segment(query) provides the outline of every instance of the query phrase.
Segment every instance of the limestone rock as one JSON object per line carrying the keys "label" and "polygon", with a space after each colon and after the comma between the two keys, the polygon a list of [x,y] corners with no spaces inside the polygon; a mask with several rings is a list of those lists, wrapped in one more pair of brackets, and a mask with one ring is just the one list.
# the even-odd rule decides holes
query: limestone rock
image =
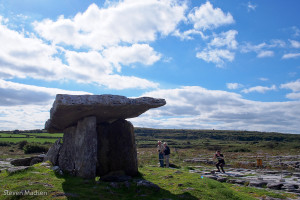
{"label": "limestone rock", "polygon": [[19,166],[31,166],[33,164],[32,161],[32,160],[36,160],[33,162],[35,162],[34,164],[38,163],[37,161],[38,159],[40,163],[41,162],[43,161],[43,157],[35,156],[31,157],[29,157],[23,158],[13,159],[10,163],[12,164],[10,165]]}
{"label": "limestone rock", "polygon": [[45,157],[44,156],[44,161],[45,161],[49,160],[54,166],[58,164],[58,157],[60,149],[62,145],[60,141],[60,139],[58,139],[52,146],[48,151]]}
{"label": "limestone rock", "polygon": [[268,183],[269,182],[261,181],[250,181],[249,186],[256,187],[263,187],[267,185]]}
{"label": "limestone rock", "polygon": [[26,170],[30,167],[28,166],[16,166],[18,167],[14,167],[6,169],[6,171],[10,174],[16,173],[22,171]]}
{"label": "limestone rock", "polygon": [[35,164],[43,162],[43,158],[39,157],[35,158],[33,158],[30,163],[30,167],[31,166]]}
{"label": "limestone rock", "polygon": [[160,189],[161,188],[157,185],[149,181],[145,180],[138,180],[137,183],[137,187],[145,187],[154,189],[155,191],[159,191]]}
{"label": "limestone rock", "polygon": [[30,166],[30,163],[33,158],[31,157],[27,157],[25,158],[20,158],[12,160],[10,163],[15,166]]}
{"label": "limestone rock", "polygon": [[78,176],[85,178],[94,178],[96,174],[97,154],[97,140],[96,123],[96,119],[93,115],[92,117],[87,117],[82,120],[79,120],[77,126],[68,128],[64,130],[64,135],[63,140],[64,142],[61,148],[59,155],[58,163],[60,168],[64,171],[66,171],[72,174],[74,173]]}
{"label": "limestone rock", "polygon": [[270,190],[271,189],[280,190],[283,185],[282,183],[268,183],[267,186]]}
{"label": "limestone rock", "polygon": [[121,119],[109,124],[104,124],[98,125],[97,129],[98,135],[98,151],[97,176],[103,176],[113,172],[117,172],[121,175],[125,174],[130,176],[134,176],[138,175],[137,154],[135,140],[133,125],[129,122],[123,119]]}
{"label": "limestone rock", "polygon": [[150,109],[159,107],[165,105],[166,101],[163,99],[157,99],[148,97],[144,97],[133,99],[128,98],[123,96],[115,95],[74,95],[58,94],[52,108],[50,112],[50,119],[46,122],[45,127],[49,132],[63,131],[66,128],[76,125],[77,121],[85,117],[92,116],[96,116],[97,124],[105,122],[111,122],[115,121],[119,119],[124,119],[136,117],[140,115]]}
{"label": "limestone rock", "polygon": [[94,178],[96,175],[97,152],[97,146],[96,117],[92,116],[94,117],[88,117],[81,120],[78,123],[75,136],[75,141],[74,145],[76,150],[75,151],[75,156],[76,158],[75,163],[75,167],[76,175],[77,175],[84,178]]}
{"label": "limestone rock", "polygon": [[247,182],[245,180],[237,179],[230,179],[225,182],[235,184],[243,185]]}
{"label": "limestone rock", "polygon": [[63,141],[64,141],[59,153],[58,163],[60,168],[69,173],[72,174],[74,173],[75,165],[75,148],[74,146],[75,140],[76,126],[72,126],[74,127],[70,127],[64,130]]}

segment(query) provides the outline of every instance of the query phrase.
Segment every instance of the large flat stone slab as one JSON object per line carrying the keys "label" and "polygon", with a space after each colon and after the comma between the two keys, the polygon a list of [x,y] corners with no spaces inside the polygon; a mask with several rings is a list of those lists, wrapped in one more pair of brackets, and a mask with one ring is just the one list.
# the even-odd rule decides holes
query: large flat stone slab
{"label": "large flat stone slab", "polygon": [[119,119],[133,118],[138,116],[150,109],[159,107],[165,105],[166,101],[163,99],[158,99],[149,97],[133,98],[128,98],[124,96],[114,95],[76,95],[58,94],[50,111],[50,119],[46,122],[45,127],[49,132],[60,132],[69,127],[76,125],[79,120],[91,116],[95,116],[97,120],[97,124],[105,122],[113,122]]}

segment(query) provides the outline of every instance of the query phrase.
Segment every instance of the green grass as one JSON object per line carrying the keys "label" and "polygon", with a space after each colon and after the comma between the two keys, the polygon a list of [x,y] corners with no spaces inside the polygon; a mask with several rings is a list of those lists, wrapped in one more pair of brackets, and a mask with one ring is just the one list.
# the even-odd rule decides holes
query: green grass
{"label": "green grass", "polygon": [[37,196],[5,196],[3,191],[18,192],[24,190],[36,191],[48,194],[44,196],[38,196],[38,199],[99,199],[104,200],[108,199],[125,200],[138,200],[142,199],[149,200],[165,199],[180,200],[193,200],[200,199],[207,200],[211,199],[245,200],[251,200],[257,197],[262,197],[269,196],[282,199],[286,199],[288,197],[293,198],[292,194],[277,194],[261,189],[256,189],[248,187],[237,186],[219,182],[206,178],[202,178],[197,174],[191,174],[184,170],[181,170],[182,173],[175,173],[178,169],[170,169],[145,166],[139,169],[141,176],[139,179],[144,179],[152,182],[160,187],[159,191],[143,187],[138,187],[135,181],[131,181],[127,187],[124,183],[120,183],[117,188],[112,187],[110,184],[102,181],[98,182],[94,180],[87,180],[66,175],[62,177],[43,165],[37,164],[24,171],[16,173],[11,175],[4,171],[0,175],[0,200],[9,199],[37,199]]}
{"label": "green grass", "polygon": [[26,135],[24,134],[14,134],[4,133],[0,133],[0,137],[4,137],[11,138],[19,137],[26,138]]}
{"label": "green grass", "polygon": [[58,139],[56,138],[32,138],[34,137],[30,138],[26,138],[26,137],[24,138],[0,138],[0,142],[5,142],[18,143],[18,142],[26,140],[27,142],[32,143],[40,143],[42,144],[46,142],[53,143]]}
{"label": "green grass", "polygon": [[63,137],[63,133],[26,133],[26,135],[34,136],[43,137],[55,137],[56,138]]}

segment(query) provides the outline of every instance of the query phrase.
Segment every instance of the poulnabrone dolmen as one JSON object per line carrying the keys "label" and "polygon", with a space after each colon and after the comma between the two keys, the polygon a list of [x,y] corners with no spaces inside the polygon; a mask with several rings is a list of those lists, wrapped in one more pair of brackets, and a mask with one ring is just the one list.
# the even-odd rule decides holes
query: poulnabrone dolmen
{"label": "poulnabrone dolmen", "polygon": [[58,166],[64,171],[79,177],[88,178],[118,176],[126,175],[135,177],[138,173],[137,154],[135,142],[134,129],[133,125],[125,119],[136,117],[150,109],[160,107],[166,104],[165,99],[157,99],[148,97],[134,98],[127,98],[123,96],[113,95],[74,95],[58,94],[50,111],[50,118],[45,125],[45,129],[52,133],[64,132],[62,145],[59,140],[49,149],[46,158],[51,161],[53,165]]}

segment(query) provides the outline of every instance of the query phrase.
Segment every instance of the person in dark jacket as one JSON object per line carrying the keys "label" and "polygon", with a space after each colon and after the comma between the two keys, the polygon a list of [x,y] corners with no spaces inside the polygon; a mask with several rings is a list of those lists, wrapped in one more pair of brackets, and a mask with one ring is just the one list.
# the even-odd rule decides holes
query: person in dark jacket
{"label": "person in dark jacket", "polygon": [[166,165],[166,168],[169,168],[169,163],[170,149],[168,146],[166,142],[164,142],[164,157]]}
{"label": "person in dark jacket", "polygon": [[221,167],[222,172],[225,173],[224,169],[223,168],[224,164],[225,166],[225,162],[223,154],[222,155],[219,149],[214,156],[214,159],[217,159],[218,161],[216,164],[216,166],[218,170],[217,172],[220,172],[220,168],[218,167]]}

